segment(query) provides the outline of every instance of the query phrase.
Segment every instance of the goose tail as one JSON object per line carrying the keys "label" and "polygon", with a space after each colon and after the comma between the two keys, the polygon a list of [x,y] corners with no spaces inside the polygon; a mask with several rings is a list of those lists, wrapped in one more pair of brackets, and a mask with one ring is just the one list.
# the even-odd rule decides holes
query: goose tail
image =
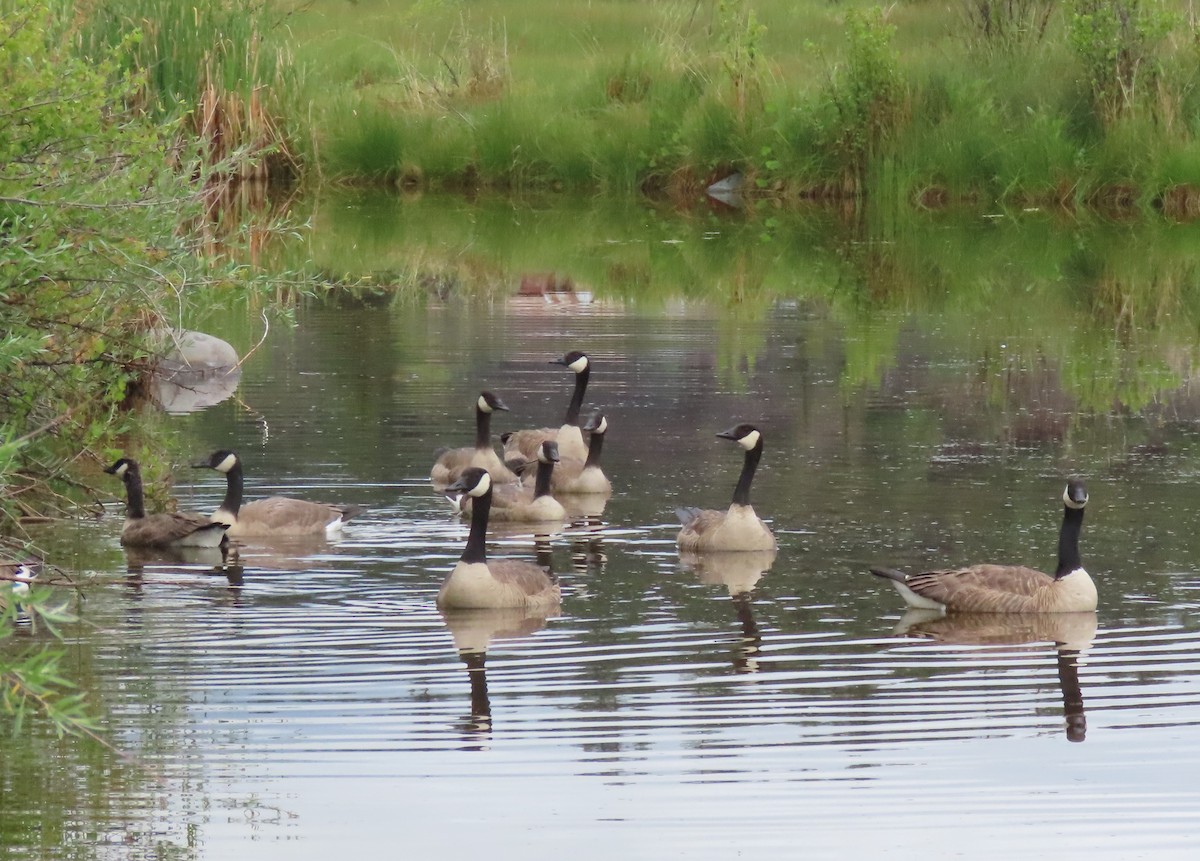
{"label": "goose tail", "polygon": [[695,507],[680,507],[675,509],[675,513],[682,524],[686,525],[695,519],[701,513],[702,509]]}

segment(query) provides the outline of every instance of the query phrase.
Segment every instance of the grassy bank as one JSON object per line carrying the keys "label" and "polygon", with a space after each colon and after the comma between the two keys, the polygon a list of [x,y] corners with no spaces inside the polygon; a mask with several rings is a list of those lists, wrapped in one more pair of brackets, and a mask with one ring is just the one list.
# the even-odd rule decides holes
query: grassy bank
{"label": "grassy bank", "polygon": [[466,5],[388,0],[298,3],[278,0],[273,8],[290,10],[290,34],[312,106],[305,155],[329,177],[431,187],[568,188],[627,194],[648,191],[692,199],[711,180],[739,171],[755,194],[776,197],[893,197],[930,205],[961,199],[1121,209],[1157,206],[1182,217],[1197,213],[1200,166],[1197,42],[1183,2],[1153,4],[1139,0],[1068,0],[1062,3],[910,0],[881,11],[865,0],[826,4],[761,0],[575,3],[482,1]]}

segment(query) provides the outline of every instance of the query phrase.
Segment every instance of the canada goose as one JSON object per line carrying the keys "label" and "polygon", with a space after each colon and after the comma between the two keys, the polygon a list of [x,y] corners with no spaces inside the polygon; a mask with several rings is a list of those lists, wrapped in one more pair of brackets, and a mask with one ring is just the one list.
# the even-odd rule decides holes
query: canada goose
{"label": "canada goose", "polygon": [[217,450],[206,459],[192,464],[193,468],[210,468],[225,475],[227,486],[225,497],[210,519],[228,525],[227,534],[231,536],[296,536],[337,533],[345,522],[365,509],[361,506],[348,506],[319,503],[281,496],[274,496],[243,504],[243,469],[241,460],[235,452],[227,450]]}
{"label": "canada goose", "polygon": [[201,514],[185,513],[158,513],[149,515],[145,514],[143,487],[138,464],[130,458],[121,458],[103,471],[121,478],[125,484],[127,499],[126,519],[122,528],[120,542],[125,545],[149,547],[191,546],[196,547],[216,547],[227,540],[225,534],[229,524],[214,522]]}
{"label": "canada goose", "polygon": [[530,462],[536,457],[537,447],[546,439],[557,441],[561,458],[576,458],[583,462],[587,456],[587,450],[578,421],[591,370],[591,359],[581,351],[571,351],[559,359],[551,360],[551,364],[563,365],[575,373],[575,384],[572,397],[566,412],[563,425],[559,428],[544,428],[520,430],[509,434],[503,439],[506,459],[522,459]]}
{"label": "canada goose", "polygon": [[[550,489],[557,494],[600,494],[609,495],[613,492],[611,483],[604,473],[599,463],[602,453],[604,440],[608,425],[606,417],[602,414],[596,412],[589,420],[583,429],[590,432],[586,458],[561,457],[558,466],[554,469]],[[526,483],[530,482],[527,470],[521,479]]]}
{"label": "canada goose", "polygon": [[1063,493],[1064,513],[1059,537],[1058,562],[1054,576],[1027,567],[1010,565],[982,564],[956,569],[938,570],[909,575],[895,569],[871,568],[872,573],[891,581],[909,606],[937,610],[983,613],[1037,613],[1094,611],[1097,606],[1097,593],[1094,583],[1082,565],[1078,542],[1088,495],[1082,481],[1070,480]]}
{"label": "canada goose", "polygon": [[[554,441],[546,440],[539,446],[538,453],[535,485],[531,488],[515,484],[493,487],[490,519],[494,521],[526,522],[559,521],[566,518],[566,512],[562,504],[551,495],[552,476],[559,460],[558,447]],[[458,499],[457,504],[461,513],[470,514],[474,507],[472,497],[464,492]]]}
{"label": "canada goose", "polygon": [[744,423],[717,434],[718,438],[733,440],[745,450],[744,464],[729,507],[726,511],[706,510],[695,508],[680,508],[675,511],[684,525],[676,538],[681,551],[759,551],[776,549],[776,541],[770,529],[755,513],[750,503],[749,492],[754,474],[763,452],[763,440],[761,432],[753,425]]}
{"label": "canada goose", "polygon": [[492,502],[492,480],[487,470],[470,466],[447,490],[451,492],[463,491],[472,497],[472,513],[469,537],[461,558],[442,586],[437,597],[438,608],[483,609],[500,609],[510,607],[546,607],[558,604],[561,599],[560,587],[553,575],[539,565],[519,560],[500,560],[489,563],[486,556],[486,533]]}
{"label": "canada goose", "polygon": [[455,482],[466,468],[473,466],[489,470],[495,482],[505,483],[517,481],[517,476],[505,465],[492,447],[490,424],[492,413],[497,410],[508,411],[508,407],[491,391],[482,391],[476,402],[476,437],[474,446],[451,449],[440,449],[436,454],[436,461],[431,472],[431,482],[439,488]]}

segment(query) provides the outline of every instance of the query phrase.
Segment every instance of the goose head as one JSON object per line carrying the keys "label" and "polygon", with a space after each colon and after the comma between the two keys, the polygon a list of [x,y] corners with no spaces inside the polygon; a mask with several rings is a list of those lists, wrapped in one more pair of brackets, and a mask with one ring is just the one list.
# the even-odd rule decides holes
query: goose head
{"label": "goose head", "polygon": [[128,475],[137,475],[139,471],[137,463],[131,459],[123,457],[114,462],[111,466],[104,469],[105,473],[113,475],[123,479]]}
{"label": "goose head", "polygon": [[1063,501],[1066,507],[1073,509],[1084,509],[1088,500],[1088,496],[1084,482],[1077,480],[1070,480],[1065,487],[1063,495]]}
{"label": "goose head", "polygon": [[491,477],[487,470],[479,467],[471,467],[463,471],[460,478],[446,488],[446,494],[465,493],[474,498],[482,497],[491,490]]}
{"label": "goose head", "polygon": [[590,359],[586,354],[580,351],[571,351],[559,359],[550,360],[551,364],[563,365],[571,370],[576,374],[580,374],[588,368],[590,364]]}
{"label": "goose head", "polygon": [[586,423],[583,427],[583,430],[598,434],[604,434],[607,429],[607,420],[603,413],[597,412],[591,415]]}
{"label": "goose head", "polygon": [[214,452],[207,458],[193,463],[192,468],[210,468],[219,472],[227,474],[241,461],[235,452],[228,450],[219,450]]}
{"label": "goose head", "polygon": [[715,435],[719,438],[731,440],[736,442],[748,451],[753,450],[761,441],[762,435],[756,426],[745,422]]}
{"label": "goose head", "polygon": [[542,443],[538,450],[537,459],[540,463],[558,463],[560,459],[557,442],[547,440]]}
{"label": "goose head", "polygon": [[491,413],[497,410],[504,411],[510,411],[497,395],[490,391],[482,391],[477,400],[477,410],[486,413]]}

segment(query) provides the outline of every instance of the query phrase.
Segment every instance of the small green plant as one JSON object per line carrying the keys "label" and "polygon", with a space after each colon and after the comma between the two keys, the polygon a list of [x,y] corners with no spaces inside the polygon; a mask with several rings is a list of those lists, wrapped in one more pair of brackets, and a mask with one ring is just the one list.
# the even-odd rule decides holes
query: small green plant
{"label": "small green plant", "polygon": [[862,194],[864,180],[870,161],[880,153],[884,144],[900,122],[904,88],[893,43],[895,27],[887,22],[881,9],[875,8],[864,13],[849,12],[845,20],[848,49],[844,63],[833,71],[824,93],[825,114],[832,115],[822,129],[825,146],[842,166],[844,190],[855,195]]}
{"label": "small green plant", "polygon": [[1162,71],[1162,44],[1178,21],[1178,16],[1154,0],[1069,0],[1069,45],[1083,64],[1087,83],[1098,112],[1104,122],[1111,123],[1135,108],[1145,104],[1155,91]]}
{"label": "small green plant", "polygon": [[968,28],[969,37],[973,44],[980,47],[1008,50],[1042,41],[1056,7],[1054,0],[961,0],[961,6]]}
{"label": "small green plant", "polygon": [[[87,735],[95,738],[98,726],[88,707],[85,697],[64,674],[62,667],[64,652],[59,646],[41,644],[18,650],[8,649],[0,650],[0,714],[10,723],[12,735],[19,734],[32,713],[48,720],[59,735]],[[73,621],[75,617],[64,608],[50,586],[25,584],[18,579],[0,578],[0,641],[11,639],[19,628],[35,631],[43,627],[59,638],[59,625]]]}
{"label": "small green plant", "polygon": [[760,59],[766,27],[757,21],[754,10],[748,7],[746,0],[720,0],[718,7],[718,19],[721,62],[732,86],[735,114],[740,124],[745,122],[748,108],[761,102]]}

